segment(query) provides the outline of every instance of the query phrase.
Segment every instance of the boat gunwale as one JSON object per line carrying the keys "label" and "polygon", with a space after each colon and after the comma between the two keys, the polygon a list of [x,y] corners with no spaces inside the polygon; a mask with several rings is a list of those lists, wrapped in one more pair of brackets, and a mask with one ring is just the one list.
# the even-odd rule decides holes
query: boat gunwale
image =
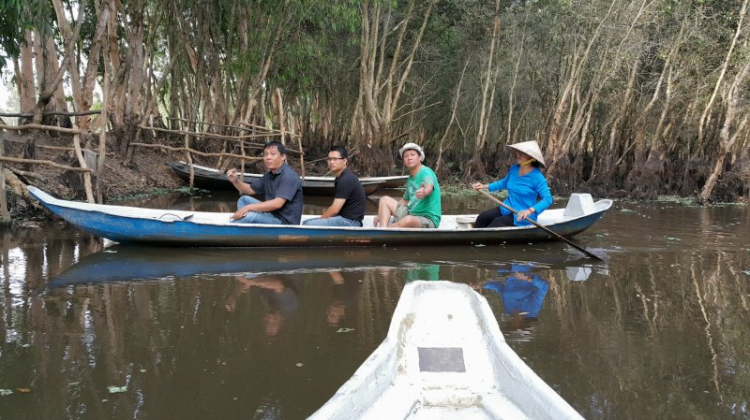
{"label": "boat gunwale", "polygon": [[[193,212],[185,210],[155,209],[146,209],[138,207],[88,203],[59,199],[33,186],[29,186],[29,191],[36,199],[45,204],[92,213],[100,213],[112,217],[117,217],[130,220],[144,220],[167,223],[187,223],[202,226],[214,226],[219,227],[228,226],[246,229],[252,229],[258,227],[281,229],[296,229],[317,231],[336,230],[363,232],[375,231],[400,232],[506,232],[533,230],[539,229],[533,225],[489,228],[460,227],[450,228],[408,228],[388,227],[384,228],[365,226],[358,227],[340,226],[334,226],[259,224],[246,224],[229,222],[223,223],[202,222],[194,219],[196,215],[204,215],[209,218],[214,218],[220,215],[227,216],[233,213],[203,212]],[[610,199],[601,199],[594,203],[597,208],[595,212],[573,217],[566,217],[553,223],[544,224],[545,227],[552,227],[606,212],[614,202]],[[116,209],[133,210],[137,213],[154,213],[163,212],[162,217],[170,214],[181,219],[163,219],[148,215],[131,215],[105,211],[109,209]],[[457,214],[455,215],[443,215],[444,218],[476,217],[476,214]],[[319,217],[319,215],[303,215],[303,220]],[[546,210],[563,212],[564,208]],[[188,220],[183,220],[187,216],[193,216]],[[369,215],[365,217],[371,218],[375,215]]]}

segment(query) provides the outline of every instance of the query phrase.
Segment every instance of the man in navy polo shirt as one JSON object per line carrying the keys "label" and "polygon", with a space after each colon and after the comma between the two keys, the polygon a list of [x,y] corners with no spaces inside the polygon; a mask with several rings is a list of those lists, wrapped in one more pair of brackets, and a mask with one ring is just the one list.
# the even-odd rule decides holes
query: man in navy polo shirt
{"label": "man in navy polo shirt", "polygon": [[[264,146],[263,155],[263,160],[268,171],[261,178],[253,180],[250,185],[239,179],[239,171],[234,168],[227,171],[227,177],[242,195],[236,204],[238,209],[232,216],[232,221],[243,223],[274,224],[292,224],[296,225],[300,223],[303,206],[302,184],[299,175],[285,163],[286,159],[285,146],[277,141],[271,141]],[[265,195],[265,201],[261,201],[251,196],[256,194]]]}
{"label": "man in navy polo shirt", "polygon": [[303,225],[330,226],[362,226],[362,222],[366,208],[366,195],[363,187],[357,176],[347,167],[348,159],[348,152],[343,146],[334,146],[329,149],[327,160],[330,171],[336,175],[335,182],[335,196],[333,202],[319,218],[306,220]]}

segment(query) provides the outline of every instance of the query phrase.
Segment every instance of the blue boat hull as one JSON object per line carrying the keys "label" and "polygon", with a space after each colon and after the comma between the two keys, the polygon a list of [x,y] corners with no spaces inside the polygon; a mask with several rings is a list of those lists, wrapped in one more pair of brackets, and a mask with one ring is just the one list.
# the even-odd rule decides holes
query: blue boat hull
{"label": "blue boat hull", "polygon": [[[90,209],[82,209],[66,205],[67,201],[57,200],[44,201],[47,195],[30,186],[30,193],[56,215],[87,232],[118,242],[180,247],[311,247],[334,246],[384,246],[407,245],[487,245],[509,243],[523,243],[543,241],[554,239],[547,233],[537,227],[478,229],[410,229],[340,228],[287,225],[217,224],[199,223],[174,217],[163,219],[119,215],[95,209],[113,207],[92,205]],[[601,211],[546,227],[565,237],[576,235],[593,225],[607,210]],[[163,215],[171,215],[167,209]]]}

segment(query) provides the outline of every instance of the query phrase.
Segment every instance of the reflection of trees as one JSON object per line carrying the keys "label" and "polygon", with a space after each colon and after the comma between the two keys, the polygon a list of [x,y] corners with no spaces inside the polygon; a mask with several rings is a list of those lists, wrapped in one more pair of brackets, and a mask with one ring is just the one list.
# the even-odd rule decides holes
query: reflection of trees
{"label": "reflection of trees", "polygon": [[361,345],[372,342],[375,337],[382,339],[386,336],[390,324],[384,324],[375,321],[381,319],[389,319],[395,310],[403,285],[403,280],[394,275],[390,275],[377,271],[367,271],[364,276],[359,309],[360,315],[357,319],[357,328],[360,332],[359,336]]}
{"label": "reflection of trees", "polygon": [[0,348],[2,348],[2,343],[8,342],[8,331],[13,328],[12,307],[13,295],[10,290],[11,286],[10,281],[11,274],[10,269],[10,257],[9,252],[12,246],[12,241],[11,232],[4,229],[0,231],[0,238],[2,241],[2,282],[2,304],[0,304]]}
{"label": "reflection of trees", "polygon": [[[113,283],[52,289],[35,299],[36,310],[18,309],[10,324],[29,317],[33,322],[26,326],[27,342],[32,342],[33,362],[24,361],[23,366],[32,366],[35,373],[20,381],[35,390],[29,397],[36,399],[35,415],[41,418],[137,418],[136,413],[149,418],[196,418],[196,408],[220,405],[228,407],[224,412],[232,418],[241,418],[258,407],[273,410],[286,405],[277,398],[305,393],[292,388],[309,386],[309,376],[290,381],[295,364],[302,361],[296,349],[303,342],[306,348],[331,348],[331,334],[337,335],[327,324],[325,316],[326,303],[333,297],[332,285],[327,273],[315,274],[329,281],[306,281],[303,286],[323,297],[302,302],[297,312],[274,341],[265,340],[261,321],[267,308],[262,296],[256,293],[246,295],[238,303],[236,311],[231,313],[224,308],[228,287],[234,288],[234,277],[221,281],[214,279],[183,279],[174,281]],[[358,280],[364,278],[356,306],[347,311],[347,323],[355,327],[358,344],[351,344],[364,349],[361,360],[346,355],[338,364],[351,369],[335,382],[328,371],[320,372],[326,383],[341,384],[379,343],[385,335],[404,281],[397,276],[385,279],[370,271],[357,273]],[[108,394],[109,385],[129,387],[123,394]],[[223,393],[212,390],[220,384]],[[242,404],[236,403],[235,397],[241,397]]]}
{"label": "reflection of trees", "polygon": [[[694,251],[675,254],[645,255],[641,254],[617,256],[610,263],[610,276],[583,284],[567,281],[561,272],[551,271],[549,278],[551,285],[548,310],[559,323],[540,322],[538,328],[546,328],[545,335],[557,339],[547,346],[538,342],[516,344],[546,381],[559,384],[567,390],[564,396],[588,418],[652,418],[661,406],[669,410],[668,418],[716,418],[717,411],[727,413],[731,404],[743,402],[750,391],[750,372],[746,364],[750,357],[747,297],[749,284],[738,280],[738,267],[747,266],[750,256],[739,253],[730,255],[722,251]],[[569,369],[559,369],[564,363],[575,367]],[[571,352],[559,352],[560,348],[575,349]]]}
{"label": "reflection of trees", "polygon": [[[71,340],[72,346],[65,346],[66,340],[57,335],[59,331],[72,337],[84,337],[84,315],[89,300],[85,299],[70,307],[66,298],[59,293],[54,293],[44,296],[37,294],[45,289],[47,279],[63,270],[75,262],[76,257],[101,250],[101,240],[85,234],[74,236],[64,235],[65,229],[57,227],[48,235],[49,226],[43,224],[35,228],[22,228],[12,232],[4,230],[0,233],[2,245],[3,303],[0,307],[0,355],[0,372],[5,372],[4,378],[11,377],[15,387],[33,388],[35,383],[47,383],[64,384],[80,379],[82,391],[95,388],[85,388],[85,383],[90,382],[86,375],[77,374],[62,366],[66,364],[82,366],[87,366],[86,352],[79,349],[86,344],[84,340]],[[68,405],[56,403],[67,401],[68,390],[64,386],[34,388],[34,398],[38,398],[39,418],[52,418],[71,417],[60,412],[60,408]],[[36,359],[32,369],[25,369],[29,355]],[[16,269],[12,272],[11,265]]]}
{"label": "reflection of trees", "polygon": [[[196,418],[200,407],[221,406],[226,417],[243,418],[260,406],[276,411],[291,399],[309,392],[309,382],[319,381],[333,393],[384,338],[407,275],[396,263],[393,270],[363,269],[353,276],[362,281],[356,304],[346,309],[346,324],[355,329],[354,335],[337,333],[326,321],[326,309],[336,298],[329,273],[303,274],[300,307],[275,340],[266,340],[261,321],[268,307],[259,294],[244,295],[235,312],[228,313],[223,305],[235,281],[233,277],[202,277],[146,282],[110,283],[54,289],[36,295],[46,279],[100,245],[84,239],[57,240],[2,234],[3,299],[0,303],[0,372],[15,378],[11,387],[30,387],[34,418],[137,418]],[[655,418],[659,412],[670,418],[719,418],[734,403],[742,403],[750,392],[748,304],[750,283],[742,271],[750,267],[750,254],[743,250],[735,253],[702,249],[677,253],[613,254],[607,275],[581,282],[569,282],[564,271],[552,268],[543,272],[551,287],[534,334],[541,339],[511,343],[527,362],[587,418]],[[440,265],[440,277],[477,284],[497,274],[495,264]],[[42,268],[31,269],[21,291],[13,291],[8,252],[18,249]],[[129,386],[126,394],[107,394],[108,385]],[[354,250],[343,258],[367,260],[368,253]],[[310,413],[321,402],[308,397],[303,403]],[[293,367],[301,361],[305,368]]]}

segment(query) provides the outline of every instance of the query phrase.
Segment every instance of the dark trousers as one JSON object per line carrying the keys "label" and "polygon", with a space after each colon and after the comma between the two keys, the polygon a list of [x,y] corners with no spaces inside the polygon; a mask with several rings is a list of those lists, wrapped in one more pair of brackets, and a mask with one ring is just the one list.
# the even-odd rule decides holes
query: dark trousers
{"label": "dark trousers", "polygon": [[475,223],[475,228],[491,228],[509,226],[514,226],[514,216],[512,213],[504,216],[501,214],[499,206],[485,211],[484,211],[477,216]]}

